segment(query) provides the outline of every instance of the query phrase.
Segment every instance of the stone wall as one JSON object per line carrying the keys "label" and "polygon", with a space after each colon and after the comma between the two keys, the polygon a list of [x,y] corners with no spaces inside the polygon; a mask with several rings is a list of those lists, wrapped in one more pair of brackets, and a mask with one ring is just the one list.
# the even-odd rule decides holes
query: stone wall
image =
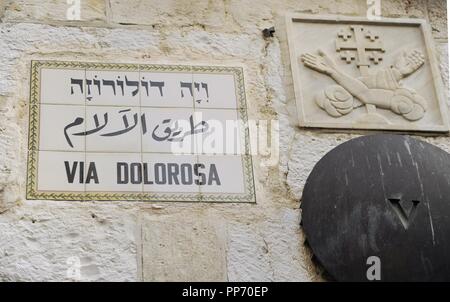
{"label": "stone wall", "polygon": [[[286,12],[366,16],[366,0],[174,0],[160,1],[82,0],[81,21],[66,21],[66,0],[0,0],[0,281],[42,281],[71,280],[68,271],[75,263],[80,266],[81,280],[106,281],[172,280],[177,281],[300,281],[323,280],[322,275],[311,259],[311,252],[304,245],[304,236],[300,227],[300,201],[304,183],[315,163],[328,151],[347,140],[367,132],[305,130],[296,126],[295,102],[287,44],[284,16]],[[222,204],[39,201],[25,200],[25,192],[30,63],[31,59],[46,59],[108,62],[231,65],[244,65],[249,118],[257,120],[280,120],[280,163],[272,167],[264,167],[260,156],[254,156],[254,170],[258,204]],[[448,88],[447,33],[445,0],[382,0],[382,16],[422,18],[430,22],[438,51],[443,80]],[[450,139],[446,136],[423,137],[419,137],[450,152]],[[273,38],[263,38],[261,30],[275,26],[276,32]]]}

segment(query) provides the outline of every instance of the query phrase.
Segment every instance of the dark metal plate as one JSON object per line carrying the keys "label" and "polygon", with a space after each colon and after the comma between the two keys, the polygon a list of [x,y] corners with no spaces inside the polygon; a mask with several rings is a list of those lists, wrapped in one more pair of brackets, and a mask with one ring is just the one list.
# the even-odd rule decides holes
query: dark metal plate
{"label": "dark metal plate", "polygon": [[308,241],[316,257],[331,276],[340,281],[367,281],[368,257],[377,256],[380,261],[381,281],[450,281],[450,155],[435,146],[406,136],[394,135],[374,135],[354,139],[342,144],[327,154],[318,162],[309,176],[305,186],[302,201],[302,224]]}

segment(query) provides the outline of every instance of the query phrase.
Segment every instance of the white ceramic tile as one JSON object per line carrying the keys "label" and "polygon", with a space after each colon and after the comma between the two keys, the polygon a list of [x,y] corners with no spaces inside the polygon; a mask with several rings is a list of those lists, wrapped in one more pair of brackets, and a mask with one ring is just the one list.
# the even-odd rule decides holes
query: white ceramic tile
{"label": "white ceramic tile", "polygon": [[141,152],[141,127],[140,108],[136,107],[122,107],[92,106],[86,106],[86,151],[89,152],[95,151],[100,152]]}
{"label": "white ceramic tile", "polygon": [[85,93],[84,89],[85,75],[85,70],[59,69],[41,68],[40,99],[40,103],[63,104],[67,104],[84,105],[85,101]]}
{"label": "white ceramic tile", "polygon": [[39,150],[68,151],[85,151],[85,137],[83,134],[85,131],[85,106],[71,105],[52,105],[42,104],[40,107],[40,119]]}
{"label": "white ceramic tile", "polygon": [[199,186],[196,182],[200,180],[195,171],[197,162],[197,157],[194,155],[179,155],[167,154],[143,153],[144,175],[144,192],[150,192],[154,193],[161,192],[188,193],[199,193]]}
{"label": "white ceramic tile", "polygon": [[192,134],[193,130],[191,119],[194,121],[193,113],[193,109],[185,108],[147,108],[141,107],[142,115],[146,122],[146,126],[143,132],[142,142],[143,146],[143,152],[180,153],[186,154],[194,152],[194,137],[199,134]]}
{"label": "white ceramic tile", "polygon": [[194,94],[192,80],[192,73],[165,73],[141,72],[140,76],[141,78],[141,106],[162,107],[193,107],[193,98]]}
{"label": "white ceramic tile", "polygon": [[139,97],[140,99],[139,89],[140,91],[139,72],[137,71],[133,72],[115,71],[98,71],[86,70],[86,105],[98,105],[127,106],[139,106],[140,102]]}
{"label": "white ceramic tile", "polygon": [[84,152],[65,152],[43,151],[39,151],[38,164],[37,187],[38,191],[73,192],[83,192],[85,188],[83,176],[82,167],[85,167],[85,156]]}
{"label": "white ceramic tile", "polygon": [[196,109],[195,114],[195,124],[204,123],[205,130],[203,133],[196,135],[196,152],[204,154],[244,154],[244,137],[243,132],[244,126],[243,121],[240,121],[236,110],[222,109]]}
{"label": "white ceramic tile", "polygon": [[93,167],[91,170],[87,169],[85,170],[86,176],[86,192],[142,192],[143,184],[141,154],[139,153],[86,153],[86,162],[88,165],[95,164],[96,178],[94,176]]}
{"label": "white ceramic tile", "polygon": [[200,187],[200,192],[203,194],[213,193],[230,194],[245,194],[245,179],[244,175],[242,157],[237,155],[198,155],[198,163],[206,167],[202,170],[205,175],[205,181]]}
{"label": "white ceramic tile", "polygon": [[195,108],[222,108],[233,109],[237,108],[237,95],[235,85],[234,74],[207,74],[193,73],[194,87],[194,92]]}

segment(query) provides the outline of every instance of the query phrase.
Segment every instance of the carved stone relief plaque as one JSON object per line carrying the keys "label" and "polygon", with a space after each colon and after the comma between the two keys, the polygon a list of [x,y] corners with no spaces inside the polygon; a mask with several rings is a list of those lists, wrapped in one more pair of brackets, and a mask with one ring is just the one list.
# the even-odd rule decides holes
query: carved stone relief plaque
{"label": "carved stone relief plaque", "polygon": [[287,25],[290,57],[300,126],[323,128],[372,129],[409,131],[448,132],[448,117],[444,89],[435,56],[435,52],[429,27],[425,21],[417,19],[384,19],[380,21],[372,21],[362,18],[327,16],[287,15]]}

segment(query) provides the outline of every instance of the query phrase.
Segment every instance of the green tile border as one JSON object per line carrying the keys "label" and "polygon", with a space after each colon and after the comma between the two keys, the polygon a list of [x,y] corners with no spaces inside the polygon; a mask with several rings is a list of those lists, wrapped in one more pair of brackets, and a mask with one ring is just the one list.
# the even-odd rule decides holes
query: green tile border
{"label": "green tile border", "polygon": [[241,155],[244,170],[245,194],[211,193],[206,194],[196,193],[175,193],[129,192],[77,192],[37,191],[37,183],[39,152],[40,94],[40,76],[42,68],[66,69],[107,70],[158,72],[171,72],[225,73],[234,75],[238,100],[238,106],[237,111],[240,119],[246,124],[247,120],[247,106],[246,101],[243,68],[239,67],[213,66],[172,65],[150,64],[133,64],[63,61],[31,61],[28,145],[26,200],[56,200],[79,201],[114,201],[183,202],[205,202],[256,203],[252,157],[250,153],[250,142],[248,125],[241,129],[244,139],[244,146],[245,154]]}

